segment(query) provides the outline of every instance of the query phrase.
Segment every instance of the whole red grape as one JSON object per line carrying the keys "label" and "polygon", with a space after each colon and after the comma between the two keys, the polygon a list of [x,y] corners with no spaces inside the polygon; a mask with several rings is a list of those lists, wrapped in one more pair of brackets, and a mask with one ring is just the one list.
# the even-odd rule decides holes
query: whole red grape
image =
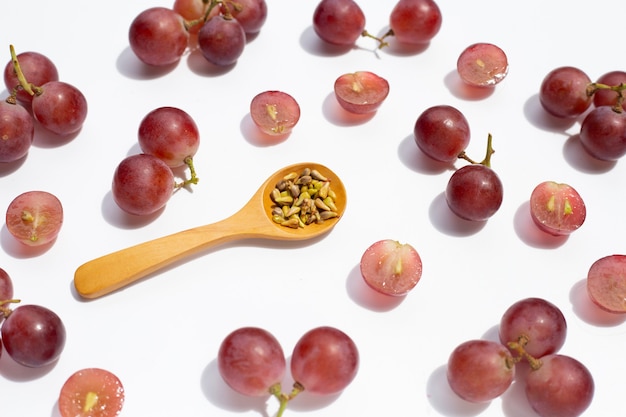
{"label": "whole red grape", "polygon": [[598,159],[608,161],[615,161],[626,155],[626,113],[621,109],[616,109],[612,106],[601,106],[595,108],[587,114],[581,125],[580,134],[580,140],[584,149],[592,156]]}
{"label": "whole red grape", "polygon": [[246,42],[246,36],[243,28],[239,22],[233,18],[228,18],[222,15],[218,15],[210,18],[201,28],[198,33],[198,45],[205,59],[217,66],[226,66],[234,64],[239,58],[244,50]]}
{"label": "whole red grape", "polygon": [[[59,80],[59,74],[57,68],[50,58],[40,53],[32,51],[28,51],[17,54],[16,58],[19,63],[19,66],[27,81],[36,86],[41,86],[48,82]],[[16,98],[21,102],[28,103],[32,101],[33,96],[23,89],[18,87],[20,83],[15,70],[13,61],[11,59],[6,65],[4,71],[4,82],[10,94],[13,89],[17,88]]]}
{"label": "whole red grape", "polygon": [[587,94],[587,88],[591,81],[588,75],[578,68],[569,66],[557,68],[549,72],[544,78],[541,84],[539,92],[540,103],[546,111],[556,117],[563,118],[574,118],[585,112],[590,106],[592,102],[592,98]]}
{"label": "whole red grape", "polygon": [[17,103],[13,104],[6,101],[0,101],[0,163],[12,162],[18,160],[26,155],[30,149],[34,138],[34,122],[33,118],[26,108]]}
{"label": "whole red grape", "polygon": [[359,5],[353,0],[323,0],[317,5],[313,15],[313,27],[316,34],[323,40],[331,44],[348,46],[354,44],[359,37],[363,34],[365,27],[365,16]]}
{"label": "whole red grape", "polygon": [[128,36],[131,49],[140,60],[148,65],[161,66],[173,64],[179,61],[188,45],[189,33],[185,26],[182,16],[173,10],[163,7],[153,7],[143,11],[131,22]]}
{"label": "whole red grape", "polygon": [[442,23],[442,14],[436,2],[432,0],[399,0],[391,11],[390,18],[390,27],[395,37],[399,42],[409,44],[423,44],[429,42],[440,30]]}

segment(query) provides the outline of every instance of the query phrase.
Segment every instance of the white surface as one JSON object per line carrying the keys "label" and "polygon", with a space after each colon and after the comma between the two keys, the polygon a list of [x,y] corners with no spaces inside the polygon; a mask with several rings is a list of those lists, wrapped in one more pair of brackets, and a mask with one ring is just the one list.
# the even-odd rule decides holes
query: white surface
{"label": "white surface", "polygon": [[[301,334],[315,326],[332,324],[352,336],[361,351],[361,366],[356,379],[341,395],[327,399],[304,394],[290,405],[285,415],[343,415],[533,417],[518,386],[488,405],[470,405],[453,397],[445,383],[445,363],[453,347],[470,338],[495,337],[500,316],[511,303],[529,296],[543,297],[560,306],[570,326],[563,352],[587,364],[596,381],[596,395],[585,416],[609,416],[622,409],[626,363],[622,359],[626,336],[622,318],[604,315],[590,307],[583,288],[587,270],[599,257],[623,251],[626,162],[603,164],[584,155],[576,138],[578,124],[555,124],[543,116],[536,95],[544,74],[558,66],[574,64],[594,78],[625,64],[609,20],[597,17],[622,9],[620,0],[595,1],[591,17],[588,5],[561,0],[515,3],[439,0],[444,19],[442,29],[426,50],[401,55],[392,49],[376,52],[370,39],[359,39],[360,48],[340,53],[323,53],[310,24],[317,1],[268,0],[269,17],[261,33],[249,44],[234,69],[213,71],[198,54],[186,55],[177,67],[165,72],[145,70],[128,48],[127,31],[131,20],[143,9],[156,5],[171,6],[167,1],[100,2],[95,8],[75,0],[33,1],[26,6],[5,0],[0,7],[3,22],[0,40],[8,62],[10,42],[20,51],[36,50],[55,60],[62,79],[79,87],[89,100],[89,114],[84,128],[76,138],[60,143],[38,132],[34,147],[20,166],[0,167],[0,206],[3,211],[20,192],[39,188],[55,193],[64,204],[66,220],[57,242],[45,251],[28,251],[16,244],[3,226],[0,232],[0,265],[13,277],[16,298],[50,307],[62,317],[67,329],[67,344],[58,364],[33,371],[14,365],[5,353],[0,360],[0,400],[5,416],[55,416],[59,388],[70,374],[83,367],[104,367],[119,375],[128,393],[122,416],[274,416],[278,402],[251,400],[230,392],[217,374],[215,362],[218,345],[226,334],[241,326],[261,326],[275,334],[288,354]],[[82,262],[142,241],[225,218],[242,206],[267,176],[284,165],[307,160],[325,163],[345,181],[350,201],[344,217],[325,239],[298,245],[253,241],[222,246],[102,299],[85,302],[73,293],[72,274]],[[201,128],[201,147],[195,159],[201,182],[190,192],[178,192],[158,216],[132,220],[115,206],[109,190],[114,167],[128,154],[139,152],[135,133],[143,115],[161,105],[177,106],[189,112]],[[423,110],[434,104],[453,104],[467,116],[474,136],[467,152],[481,160],[488,131],[494,135],[493,166],[504,181],[505,195],[501,210],[485,224],[467,224],[450,215],[442,193],[452,171],[430,161],[415,148],[412,135],[414,121]],[[420,284],[404,299],[375,298],[363,284],[358,269],[359,258],[370,244],[385,237],[412,244],[421,254],[425,270]],[[545,179],[571,183],[587,201],[588,219],[581,229],[566,239],[549,238],[536,230],[528,218],[528,198],[534,186]],[[480,41],[495,43],[505,50],[510,60],[510,75],[487,97],[470,98],[461,93],[455,71],[456,57],[467,45]],[[247,111],[252,96],[268,88],[290,92],[301,104],[302,116],[291,137],[276,146],[255,144]],[[391,94],[374,118],[359,121],[340,119],[331,89],[337,75],[358,70],[371,70],[390,80]],[[393,1],[360,0],[370,32],[384,33]]]}

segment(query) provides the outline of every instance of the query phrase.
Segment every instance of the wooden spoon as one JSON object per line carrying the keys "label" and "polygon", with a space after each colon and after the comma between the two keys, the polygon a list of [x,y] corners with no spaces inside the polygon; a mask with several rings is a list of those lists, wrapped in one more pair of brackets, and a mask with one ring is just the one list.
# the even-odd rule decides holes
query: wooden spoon
{"label": "wooden spoon", "polygon": [[[142,243],[92,260],[77,268],[74,278],[74,284],[78,293],[84,298],[96,298],[112,292],[138,280],[175,262],[217,245],[238,239],[261,238],[286,241],[300,241],[314,238],[329,232],[343,215],[346,205],[346,189],[336,174],[326,167],[315,163],[299,163],[282,168],[267,179],[260,187],[245,206],[233,215],[218,222],[190,229]],[[331,188],[336,194],[335,202],[338,216],[318,224],[312,224],[298,228],[286,227],[273,221],[271,211],[274,204],[271,198],[271,192],[279,181],[288,174],[294,172],[300,173],[304,168],[316,170],[330,180]]]}

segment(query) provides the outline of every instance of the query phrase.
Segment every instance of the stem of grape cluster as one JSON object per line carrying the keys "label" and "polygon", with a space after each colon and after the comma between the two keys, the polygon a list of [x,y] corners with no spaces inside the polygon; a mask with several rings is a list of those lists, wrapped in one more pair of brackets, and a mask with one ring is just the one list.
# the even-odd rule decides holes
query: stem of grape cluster
{"label": "stem of grape cluster", "polygon": [[187,166],[189,167],[190,171],[190,178],[179,183],[175,183],[175,189],[179,189],[185,187],[186,185],[193,184],[198,184],[199,180],[193,162],[193,158],[191,157],[186,157],[184,161]]}
{"label": "stem of grape cluster", "polygon": [[361,34],[362,37],[367,37],[375,40],[379,43],[378,48],[378,50],[390,45],[384,40],[387,36],[391,36],[393,33],[391,30],[381,37],[377,37],[366,30],[364,30]]}
{"label": "stem of grape cluster", "polygon": [[6,318],[11,314],[12,310],[4,305],[7,305],[5,304],[19,303],[22,301],[19,299],[10,299],[8,300],[0,300],[0,316]]}
{"label": "stem of grape cluster", "polygon": [[592,83],[587,86],[587,95],[590,97],[598,91],[601,90],[611,90],[616,92],[618,96],[617,101],[613,109],[616,112],[620,113],[623,111],[624,91],[626,88],[626,83],[622,83],[612,86],[600,83]]}
{"label": "stem of grape cluster", "polygon": [[36,94],[35,88],[32,84],[27,81],[19,63],[15,50],[13,45],[10,45],[10,52],[13,65],[16,75],[20,83],[20,85],[26,92],[32,96]]}
{"label": "stem of grape cluster", "polygon": [[523,335],[518,338],[517,341],[507,343],[508,347],[517,353],[516,362],[518,362],[524,358],[529,364],[532,370],[538,370],[542,365],[542,361],[532,356],[525,350],[525,346],[527,345],[529,340],[527,336]]}
{"label": "stem of grape cluster", "polygon": [[279,408],[277,412],[276,417],[282,417],[283,414],[290,400],[296,397],[300,392],[304,391],[304,387],[300,383],[296,382],[293,385],[292,391],[288,394],[283,393],[281,388],[281,384],[279,383],[272,385],[269,390],[272,395],[278,399],[279,403]]}
{"label": "stem of grape cluster", "polygon": [[492,136],[489,132],[487,140],[487,148],[485,156],[483,160],[479,162],[473,160],[467,155],[465,151],[461,152],[458,156],[458,158],[463,159],[473,164],[478,164],[483,165],[490,168],[491,166],[491,157],[495,151],[492,146]]}

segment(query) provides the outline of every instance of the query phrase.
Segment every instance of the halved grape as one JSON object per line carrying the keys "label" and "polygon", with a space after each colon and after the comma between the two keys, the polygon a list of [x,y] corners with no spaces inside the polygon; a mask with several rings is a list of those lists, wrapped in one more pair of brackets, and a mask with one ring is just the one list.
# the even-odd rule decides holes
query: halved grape
{"label": "halved grape", "polygon": [[567,184],[550,181],[546,181],[537,185],[532,192],[530,198],[530,214],[535,224],[542,230],[548,233],[556,236],[569,234],[580,228],[584,222],[586,217],[586,207],[582,198],[574,188]]}
{"label": "halved grape", "polygon": [[354,44],[364,31],[365,27],[365,16],[359,5],[353,0],[323,0],[317,5],[313,15],[313,27],[316,34],[323,40],[331,44],[349,46]]}
{"label": "halved grape", "polygon": [[588,75],[578,68],[569,66],[557,68],[549,72],[544,78],[541,84],[539,92],[540,103],[546,111],[556,117],[563,118],[574,118],[585,112],[590,106],[592,102],[592,98],[587,94],[587,88],[591,81]]}
{"label": "halved grape", "polygon": [[[59,80],[59,74],[57,68],[50,58],[40,53],[32,51],[28,51],[17,54],[16,58],[19,63],[19,66],[27,81],[36,86],[41,86],[48,82]],[[17,88],[16,98],[23,103],[31,103],[33,96],[23,89],[18,87],[20,83],[15,70],[13,60],[10,60],[6,65],[4,71],[4,83],[10,93]]]}
{"label": "halved grape", "polygon": [[402,244],[395,240],[385,239],[376,242],[369,246],[363,254],[360,263],[360,271],[366,283],[375,290],[381,293],[394,296],[400,296],[405,295],[416,286],[422,276],[422,261],[417,251],[409,244]]}
{"label": "halved grape", "polygon": [[269,90],[257,94],[252,100],[250,106],[250,114],[252,119],[256,126],[263,132],[270,135],[284,135],[289,134],[298,122],[300,118],[300,107],[297,101],[290,95],[281,91]]}
{"label": "halved grape", "polygon": [[125,399],[124,387],[118,377],[109,371],[98,368],[85,368],[74,373],[65,382],[61,389],[58,401],[58,407],[62,417],[114,417],[120,415]]}
{"label": "halved grape", "polygon": [[423,44],[428,42],[439,32],[442,22],[442,14],[436,2],[432,0],[399,0],[394,7],[390,15],[390,27],[395,37],[399,42],[409,44]]}
{"label": "halved grape", "polygon": [[463,114],[455,107],[447,105],[436,105],[424,110],[418,117],[414,126],[414,138],[417,145],[427,156],[438,161],[445,162],[455,162],[470,142],[470,128],[467,120]]}
{"label": "halved grape", "polygon": [[35,190],[23,193],[12,200],[7,209],[6,214],[6,225],[9,232],[19,241],[29,246],[37,246],[47,244],[55,240],[60,232],[63,222],[63,208],[59,199],[54,195],[45,191]]}
{"label": "halved grape", "polygon": [[33,118],[26,108],[17,103],[13,104],[6,101],[0,101],[0,163],[6,163],[16,161],[25,156],[29,151],[34,138],[34,128],[35,124]]}
{"label": "halved grape", "polygon": [[457,71],[462,80],[471,85],[480,87],[493,86],[499,83],[506,77],[509,68],[507,56],[503,50],[494,44],[488,43],[475,43],[463,50],[457,60]]}
{"label": "halved grape", "polygon": [[587,291],[592,301],[599,307],[608,312],[621,314],[626,313],[626,255],[614,254],[599,259],[594,262],[590,268],[587,275]]}
{"label": "halved grape", "polygon": [[389,92],[389,83],[383,78],[374,73],[367,71],[359,71],[352,73],[347,73],[342,75],[337,78],[334,84],[334,90],[335,96],[342,108],[349,112],[359,114],[366,114],[376,111],[387,97]]}

